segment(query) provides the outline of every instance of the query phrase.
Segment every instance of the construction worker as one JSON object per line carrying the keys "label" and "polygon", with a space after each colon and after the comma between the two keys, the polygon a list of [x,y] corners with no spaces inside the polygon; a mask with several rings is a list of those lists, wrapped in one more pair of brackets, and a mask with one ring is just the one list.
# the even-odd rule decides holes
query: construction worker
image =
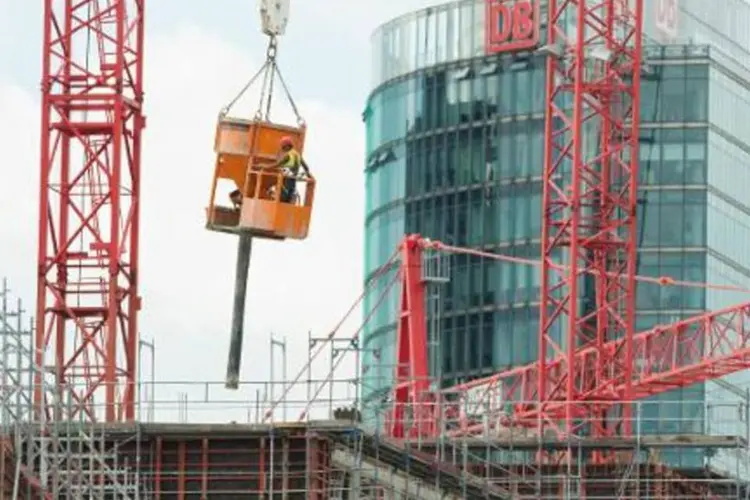
{"label": "construction worker", "polygon": [[296,190],[296,178],[299,173],[299,168],[302,167],[307,177],[310,177],[310,169],[300,154],[294,147],[293,140],[289,137],[283,137],[280,142],[281,149],[277,163],[275,165],[276,168],[282,168],[286,176],[284,180],[281,196],[281,201],[287,203],[293,202]]}
{"label": "construction worker", "polygon": [[239,189],[232,191],[229,196],[232,203],[234,209],[236,210],[240,210],[242,203],[242,195],[241,191]]}

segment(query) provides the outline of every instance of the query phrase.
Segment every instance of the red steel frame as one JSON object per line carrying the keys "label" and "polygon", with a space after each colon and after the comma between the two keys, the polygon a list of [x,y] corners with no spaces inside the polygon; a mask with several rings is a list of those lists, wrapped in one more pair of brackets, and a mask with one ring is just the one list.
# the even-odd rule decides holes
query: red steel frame
{"label": "red steel frame", "polygon": [[[618,415],[607,411],[618,401],[632,401],[634,394],[634,328],[637,243],[636,230],[640,86],[643,8],[642,0],[631,2],[624,0],[549,0],[547,84],[542,237],[542,281],[539,344],[540,359],[532,369],[533,385],[527,377],[523,394],[504,394],[506,400],[513,399],[531,407],[519,407],[519,414],[535,412],[541,421],[556,426],[562,420],[561,432],[569,435],[584,432],[594,436],[629,434],[630,408],[624,404]],[[424,291],[418,286],[417,297],[402,296],[397,363],[415,362],[415,350],[426,352],[425,344],[415,347],[415,334],[421,343],[424,335],[424,311],[414,309],[423,299]],[[418,403],[420,395],[405,393],[398,372],[393,407]],[[584,278],[593,278],[595,301],[586,311],[580,284]],[[413,290],[413,266],[418,257],[404,256],[404,290]],[[599,143],[596,153],[585,150],[585,141]],[[391,423],[389,430],[396,438],[405,434]],[[579,21],[572,31],[566,23],[572,15]],[[593,393],[609,403],[590,404]],[[562,417],[553,403],[565,402]],[[417,249],[411,237],[405,242]],[[594,349],[596,356],[582,356]],[[617,350],[608,348],[617,340]],[[394,410],[393,417],[404,418]]]}
{"label": "red steel frame", "polygon": [[[548,44],[561,53],[548,55],[542,234],[542,278],[537,401],[543,406],[550,401],[565,401],[564,432],[569,435],[578,433],[583,425],[592,436],[629,433],[629,407],[623,408],[620,423],[617,416],[607,416],[605,409],[571,403],[588,399],[591,392],[606,392],[622,381],[627,384],[622,395],[629,402],[632,395],[636,260],[637,254],[636,223],[641,55],[643,6],[642,0],[635,0],[632,12],[626,0],[549,0]],[[584,276],[592,276],[595,282],[595,301],[590,310],[586,310],[580,285]],[[578,366],[581,351],[593,348],[599,351],[595,366]],[[613,339],[623,339],[622,354],[609,352],[603,347]],[[566,33],[566,23],[572,14],[578,20],[573,37]],[[551,369],[550,360],[559,355],[563,366],[556,370]],[[586,141],[600,145],[596,153],[586,150]],[[561,270],[557,265],[562,257],[567,266]]]}
{"label": "red steel frame", "polygon": [[[750,305],[742,304],[635,335],[636,225],[640,86],[643,2],[619,0],[549,0],[546,148],[544,169],[541,318],[538,342],[540,355],[538,362],[440,391],[440,399],[474,403],[482,399],[492,428],[511,426],[552,427],[563,435],[587,434],[591,436],[630,435],[632,418],[628,402],[750,368]],[[494,254],[448,246],[409,235],[402,245],[402,295],[398,334],[397,369],[393,407],[386,432],[398,438],[441,434],[440,417],[428,391],[427,370],[422,361],[427,355],[424,308],[424,285],[421,281],[422,249],[428,247],[449,252],[474,254],[485,259],[505,259]],[[453,435],[480,434],[487,431],[487,420],[476,422],[461,408],[448,409],[459,419],[460,427],[447,433]],[[580,283],[586,278],[593,278],[593,305],[583,304]],[[574,14],[579,21],[573,37],[565,33],[564,19]],[[595,140],[599,147],[595,154],[583,148]],[[508,402],[516,402],[510,415],[504,404]],[[411,422],[404,408],[411,405]]]}
{"label": "red steel frame", "polygon": [[[589,405],[594,406],[599,402],[633,401],[697,383],[707,381],[750,368],[750,303],[743,303],[735,306],[689,318],[674,324],[656,327],[633,336],[632,378],[614,381],[610,384],[595,387],[585,395]],[[539,377],[538,362],[509,370],[489,377],[446,389],[444,393],[462,395],[472,389],[481,388],[481,401],[494,410],[490,412],[491,426],[497,428],[513,425],[538,428],[547,419],[554,421],[564,418],[570,406],[582,405],[580,399],[570,402],[564,399],[548,401],[543,405],[516,405],[512,415],[504,414],[503,401],[528,401],[536,396]],[[576,353],[574,378],[583,380],[596,374],[589,367],[599,365],[602,359],[624,364],[627,360],[623,347],[630,340],[623,338],[605,343],[603,347],[593,345]],[[470,421],[462,421],[460,429],[450,433],[455,436],[481,433],[487,427]],[[547,363],[548,370],[557,373],[565,373],[567,361],[564,353]]]}
{"label": "red steel frame", "polygon": [[[436,399],[423,381],[428,371],[421,361],[427,355],[422,274],[422,249],[427,248],[445,252],[471,254],[486,259],[513,260],[501,255],[447,245],[409,235],[402,245],[402,292],[398,334],[397,370],[393,407],[386,431],[395,438],[444,435],[477,435],[513,426],[535,427],[541,435],[545,427],[563,423],[562,434],[577,434],[586,423],[591,436],[629,435],[632,418],[625,403],[750,369],[750,302],[658,327],[634,336],[635,251],[639,103],[642,3],[638,0],[631,14],[613,0],[604,2],[606,17],[587,8],[586,0],[576,4],[551,0],[550,45],[560,41],[570,64],[563,69],[558,55],[550,56],[548,78],[547,152],[545,160],[542,318],[539,335],[540,361],[440,391]],[[475,402],[486,411],[479,422],[453,404],[443,409],[458,420],[458,428],[444,429],[435,404],[425,405],[425,401]],[[563,40],[557,24],[565,7],[576,6],[579,24],[576,43]],[[578,282],[587,275],[595,278],[595,308],[586,312],[581,305]],[[598,156],[588,159],[583,148],[585,124],[600,132]],[[614,55],[595,65],[588,61],[587,47],[598,41]],[[623,15],[632,15],[629,31],[614,28]],[[563,343],[553,337],[556,325],[565,334]],[[573,104],[570,109],[562,109],[556,104],[566,101]],[[623,410],[618,414],[608,411],[619,404]],[[672,280],[664,278],[660,282],[671,287]],[[509,413],[506,402],[516,403]],[[561,254],[572,257],[559,263]],[[406,415],[411,404],[411,422]]]}
{"label": "red steel frame", "polygon": [[[57,383],[73,388],[73,417],[110,421],[133,420],[138,336],[138,252],[141,138],[145,122],[143,114],[143,74],[144,0],[84,0],[60,2],[45,0],[44,13],[38,273],[36,323],[36,365],[53,365]],[[40,408],[45,402],[38,374],[35,401]]]}
{"label": "red steel frame", "polygon": [[[433,407],[429,399],[429,377],[425,307],[425,285],[422,274],[422,247],[424,243],[416,234],[405,238],[401,245],[401,286],[400,309],[397,331],[397,349],[396,370],[394,384],[394,402],[391,413],[387,420],[387,434],[397,438],[404,438],[409,436],[433,434],[436,430],[430,412]],[[410,420],[417,425],[410,425]]]}
{"label": "red steel frame", "polygon": [[[625,336],[577,350],[572,364],[564,351],[548,361],[543,365],[556,381],[567,375],[568,366],[575,366],[572,378],[589,389],[574,400],[566,400],[564,391],[558,399],[539,400],[540,362],[517,367],[491,376],[441,390],[439,395],[429,394],[425,373],[427,368],[419,363],[420,358],[426,358],[427,346],[419,340],[426,324],[415,305],[424,300],[425,283],[418,279],[417,286],[406,286],[406,282],[422,276],[421,251],[426,248],[451,253],[471,254],[485,259],[512,260],[500,255],[447,245],[410,236],[403,244],[410,252],[403,251],[402,271],[403,289],[400,316],[405,319],[399,330],[398,365],[407,364],[417,369],[398,372],[393,405],[386,432],[394,438],[435,437],[442,433],[452,436],[476,435],[513,426],[533,428],[540,432],[550,423],[564,420],[570,412],[568,408],[606,407],[625,401],[633,401],[718,378],[750,368],[750,302],[703,314],[668,325],[658,326],[630,337]],[[600,366],[606,362],[614,366],[630,365],[630,378],[622,378],[597,385],[597,371],[590,368]],[[483,418],[473,422],[459,406],[469,401],[485,408]],[[449,431],[443,429],[441,419],[449,417],[457,427]],[[442,409],[446,414],[437,414],[440,401],[456,401]],[[511,413],[504,404],[516,401]],[[575,417],[583,418],[588,415],[578,410]],[[661,278],[666,286],[673,286],[668,278]],[[623,423],[619,430],[627,430]],[[412,332],[418,334],[410,340]],[[624,349],[630,343],[631,350]]]}

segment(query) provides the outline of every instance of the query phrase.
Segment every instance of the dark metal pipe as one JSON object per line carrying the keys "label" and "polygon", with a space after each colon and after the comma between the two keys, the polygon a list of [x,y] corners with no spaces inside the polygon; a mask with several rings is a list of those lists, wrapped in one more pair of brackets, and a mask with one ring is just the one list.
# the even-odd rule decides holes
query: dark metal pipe
{"label": "dark metal pipe", "polygon": [[247,283],[252,246],[252,236],[245,234],[240,234],[237,254],[234,297],[231,330],[230,344],[225,384],[227,389],[237,389],[239,385],[241,359],[244,330],[244,316],[246,300]]}

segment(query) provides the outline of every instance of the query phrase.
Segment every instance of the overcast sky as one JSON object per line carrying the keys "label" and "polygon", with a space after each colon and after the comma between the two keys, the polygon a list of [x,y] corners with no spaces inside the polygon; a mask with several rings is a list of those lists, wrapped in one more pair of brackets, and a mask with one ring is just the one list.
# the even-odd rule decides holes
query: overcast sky
{"label": "overcast sky", "polygon": [[[255,0],[164,0],[147,2],[146,69],[146,113],[148,117],[142,166],[141,294],[144,302],[140,321],[143,338],[156,340],[158,380],[223,380],[230,319],[236,239],[203,230],[203,217],[213,165],[213,135],[217,113],[255,71],[264,56],[266,40],[260,32]],[[257,243],[254,250],[249,289],[242,379],[268,379],[269,332],[286,335],[290,343],[290,373],[305,361],[307,330],[321,337],[332,328],[361,290],[364,204],[364,131],[360,116],[369,90],[370,34],[377,25],[407,11],[440,3],[433,0],[294,0],[290,23],[280,50],[280,66],[310,128],[305,156],[320,181],[310,239],[301,243]],[[41,55],[41,1],[0,0],[0,170],[0,211],[3,215],[0,274],[9,277],[14,292],[24,298],[33,310],[36,267]],[[179,170],[179,186],[170,185]],[[252,115],[252,104],[243,109]],[[357,325],[350,322],[348,335]]]}

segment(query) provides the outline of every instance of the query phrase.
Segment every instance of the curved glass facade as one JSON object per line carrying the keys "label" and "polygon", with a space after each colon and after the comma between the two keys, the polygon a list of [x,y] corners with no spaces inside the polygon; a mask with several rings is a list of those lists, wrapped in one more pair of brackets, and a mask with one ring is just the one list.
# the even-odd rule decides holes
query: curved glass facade
{"label": "curved glass facade", "polygon": [[[372,36],[371,73],[371,83],[373,88],[398,77],[430,67],[483,56],[485,52],[485,12],[486,0],[458,0],[403,15],[379,27]],[[713,49],[713,58],[731,70],[747,76],[750,66],[750,53],[746,49],[750,44],[750,4],[745,0],[722,0],[721,9],[716,8],[715,3],[704,0],[680,0],[675,29],[668,37],[661,31],[657,18],[657,10],[660,2],[649,0],[644,3],[644,33],[647,40],[654,43],[666,43],[674,45],[693,44],[710,45]],[[541,11],[545,10],[546,0],[541,0]],[[572,17],[569,24],[573,28]]]}
{"label": "curved glass facade", "polygon": [[[467,0],[404,16],[386,25],[375,34],[375,85],[364,114],[367,130],[365,279],[389,259],[404,234],[415,233],[447,243],[537,259],[540,252],[545,59],[528,52],[484,57],[484,1]],[[737,236],[750,240],[750,209],[732,178],[750,153],[750,128],[736,118],[747,115],[739,110],[750,107],[750,83],[723,62],[727,53],[708,46],[651,46],[645,52],[649,64],[642,81],[638,274],[750,286],[750,258],[736,243]],[[431,369],[448,386],[536,359],[540,278],[537,269],[458,255],[451,262],[450,282],[440,288],[439,312],[429,313],[429,329],[440,349]],[[363,335],[363,401],[370,404],[388,392],[395,367],[395,321],[398,309],[398,289],[386,293],[388,279],[381,279],[366,299],[367,312],[385,295],[385,307],[379,307]],[[642,330],[743,300],[728,292],[639,284],[637,299],[637,329]],[[642,411],[650,426],[642,432],[675,433],[719,432],[700,424],[702,414],[727,394],[707,383],[655,397]],[[687,466],[703,464],[704,454],[665,449],[664,459]],[[697,32],[719,23],[712,17],[700,30],[688,12],[683,25]],[[668,410],[667,422],[685,421],[681,428],[664,428],[659,417]],[[706,401],[702,404],[666,405],[659,402],[679,400]],[[747,384],[747,374],[739,373],[734,381]],[[423,49],[413,40],[425,40]]]}

